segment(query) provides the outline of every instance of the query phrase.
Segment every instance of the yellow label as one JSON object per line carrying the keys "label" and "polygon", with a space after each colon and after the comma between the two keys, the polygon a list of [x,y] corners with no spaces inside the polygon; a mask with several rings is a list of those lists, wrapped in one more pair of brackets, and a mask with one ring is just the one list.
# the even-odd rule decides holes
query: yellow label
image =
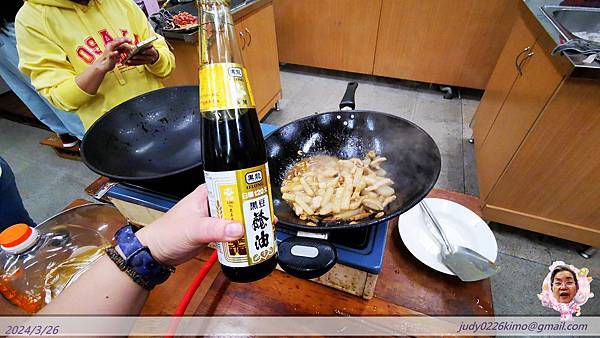
{"label": "yellow label", "polygon": [[219,110],[239,108],[255,108],[254,100],[248,80],[246,69],[241,64],[233,63],[216,63],[202,66],[199,72],[199,103],[201,112]]}
{"label": "yellow label", "polygon": [[274,217],[272,205],[272,196],[269,178],[268,163],[260,166],[234,171],[214,172],[204,171],[208,192],[210,211],[212,216],[224,219],[236,220],[243,224],[245,229],[245,236],[238,241],[217,243],[220,264],[232,267],[245,267],[260,263],[272,257],[277,251],[273,221]]}

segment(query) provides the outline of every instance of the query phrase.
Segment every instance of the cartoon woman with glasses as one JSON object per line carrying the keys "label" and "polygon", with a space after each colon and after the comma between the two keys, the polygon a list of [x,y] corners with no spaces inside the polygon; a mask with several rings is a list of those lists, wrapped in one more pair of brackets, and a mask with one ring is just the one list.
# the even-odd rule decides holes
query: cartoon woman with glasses
{"label": "cartoon woman with glasses", "polygon": [[577,279],[576,274],[572,270],[565,266],[559,266],[553,270],[550,278],[552,287],[552,292],[555,298],[560,303],[565,303],[567,304],[571,302],[575,296],[579,288],[577,283]]}
{"label": "cartoon woman with glasses", "polygon": [[578,269],[571,265],[567,265],[561,261],[555,261],[549,268],[550,271],[544,280],[542,287],[542,291],[538,296],[543,306],[548,307],[560,312],[561,316],[561,320],[572,320],[572,314],[580,315],[581,307],[590,298],[594,296],[590,289],[590,285],[592,278],[588,276],[589,270],[586,268]]}

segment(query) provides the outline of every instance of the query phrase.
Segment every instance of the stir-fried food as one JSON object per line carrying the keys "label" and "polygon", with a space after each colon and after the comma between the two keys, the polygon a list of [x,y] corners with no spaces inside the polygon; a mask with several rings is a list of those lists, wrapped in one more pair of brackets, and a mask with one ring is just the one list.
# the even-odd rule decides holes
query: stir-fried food
{"label": "stir-fried food", "polygon": [[372,216],[379,218],[383,216],[386,206],[396,199],[392,180],[386,177],[386,172],[381,166],[387,158],[378,156],[374,151],[370,151],[364,159],[354,158],[345,160],[329,156],[316,156],[305,158],[289,170],[281,186],[282,198],[288,202],[301,220],[308,220],[308,225],[316,225],[322,222],[345,221],[354,222]]}

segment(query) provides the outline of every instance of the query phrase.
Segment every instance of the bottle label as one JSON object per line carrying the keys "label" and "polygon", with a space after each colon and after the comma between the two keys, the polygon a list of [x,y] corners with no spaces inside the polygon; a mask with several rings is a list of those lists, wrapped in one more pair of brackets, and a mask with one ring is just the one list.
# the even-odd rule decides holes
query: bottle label
{"label": "bottle label", "polygon": [[200,68],[199,75],[199,96],[200,100],[199,104],[201,112],[229,109],[242,108],[255,108],[254,99],[250,87],[246,70],[243,65],[235,63],[215,63],[204,65]]}
{"label": "bottle label", "polygon": [[230,267],[246,267],[260,263],[272,257],[277,251],[273,222],[274,216],[272,206],[272,198],[268,167],[268,163],[258,166],[241,170],[216,172],[204,171],[208,192],[210,212],[213,217],[238,221],[244,225],[245,231],[245,236],[236,242],[224,242],[216,243],[220,263]]}

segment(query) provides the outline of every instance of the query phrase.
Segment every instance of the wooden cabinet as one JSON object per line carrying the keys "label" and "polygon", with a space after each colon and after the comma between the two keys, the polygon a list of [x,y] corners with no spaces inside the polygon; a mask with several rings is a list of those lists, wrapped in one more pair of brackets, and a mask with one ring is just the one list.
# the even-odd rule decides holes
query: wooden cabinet
{"label": "wooden cabinet", "polygon": [[475,148],[481,148],[493,123],[498,115],[515,81],[519,75],[517,68],[517,63],[522,61],[524,55],[527,51],[532,49],[539,34],[531,31],[526,25],[523,19],[519,16],[516,20],[511,33],[502,51],[492,74],[489,80],[482,99],[478,107],[474,123],[473,134],[473,138],[477,140],[475,144]]}
{"label": "wooden cabinet", "polygon": [[[477,163],[481,164],[481,169],[478,174],[480,192],[481,198],[486,198],[497,180],[525,137],[529,130],[549,99],[563,79],[563,75],[554,67],[550,58],[542,48],[537,44],[532,47],[531,53],[522,56],[522,75],[518,75],[487,134],[488,134],[476,151]],[[526,55],[531,55],[528,59]]]}
{"label": "wooden cabinet", "polygon": [[279,99],[281,88],[278,56],[276,36],[274,26],[274,19],[273,6],[269,5],[260,9],[240,22],[236,23],[235,27],[239,37],[242,50],[242,54],[243,60],[248,72],[250,82],[256,105],[257,112],[259,112],[259,118],[262,118],[275,104]]}
{"label": "wooden cabinet", "polygon": [[186,85],[198,85],[199,80],[198,76],[199,62],[198,43],[193,44],[178,40],[167,40],[175,57],[176,67],[168,77],[162,80],[163,84],[167,87],[170,87]]}
{"label": "wooden cabinet", "polygon": [[274,0],[275,18],[280,62],[362,73],[368,74],[372,73],[379,18],[382,0]]}
{"label": "wooden cabinet", "polygon": [[487,218],[500,222],[574,241],[600,247],[600,80],[570,79],[566,80],[541,113],[528,135],[485,202],[483,213]]}
{"label": "wooden cabinet", "polygon": [[[549,55],[555,43],[542,29],[528,11],[523,10],[501,55],[475,116],[474,138],[482,214],[487,219],[595,246],[600,246],[600,148],[600,81],[570,78],[572,67],[564,57]],[[521,66],[522,73],[518,72],[514,63]]]}
{"label": "wooden cabinet", "polygon": [[478,0],[445,1],[428,0],[274,0],[280,62],[436,83],[483,89],[488,81],[517,13],[517,0],[482,1]]}
{"label": "wooden cabinet", "polygon": [[[271,1],[258,0],[256,9],[248,12],[244,16],[234,15],[235,28],[240,48],[242,48],[242,59],[248,72],[250,84],[252,89],[259,118],[262,119],[276,104],[280,98],[281,92],[281,86],[279,72],[279,67],[273,8]],[[167,86],[198,85],[198,72],[199,60],[197,43],[192,44],[174,40],[169,40],[176,58],[176,68],[170,76],[162,81]],[[243,38],[239,33],[244,33]]]}
{"label": "wooden cabinet", "polygon": [[509,33],[518,8],[514,0],[483,1],[479,0],[444,1],[433,0],[383,0],[373,74],[378,75],[405,79],[483,89],[486,85]]}

